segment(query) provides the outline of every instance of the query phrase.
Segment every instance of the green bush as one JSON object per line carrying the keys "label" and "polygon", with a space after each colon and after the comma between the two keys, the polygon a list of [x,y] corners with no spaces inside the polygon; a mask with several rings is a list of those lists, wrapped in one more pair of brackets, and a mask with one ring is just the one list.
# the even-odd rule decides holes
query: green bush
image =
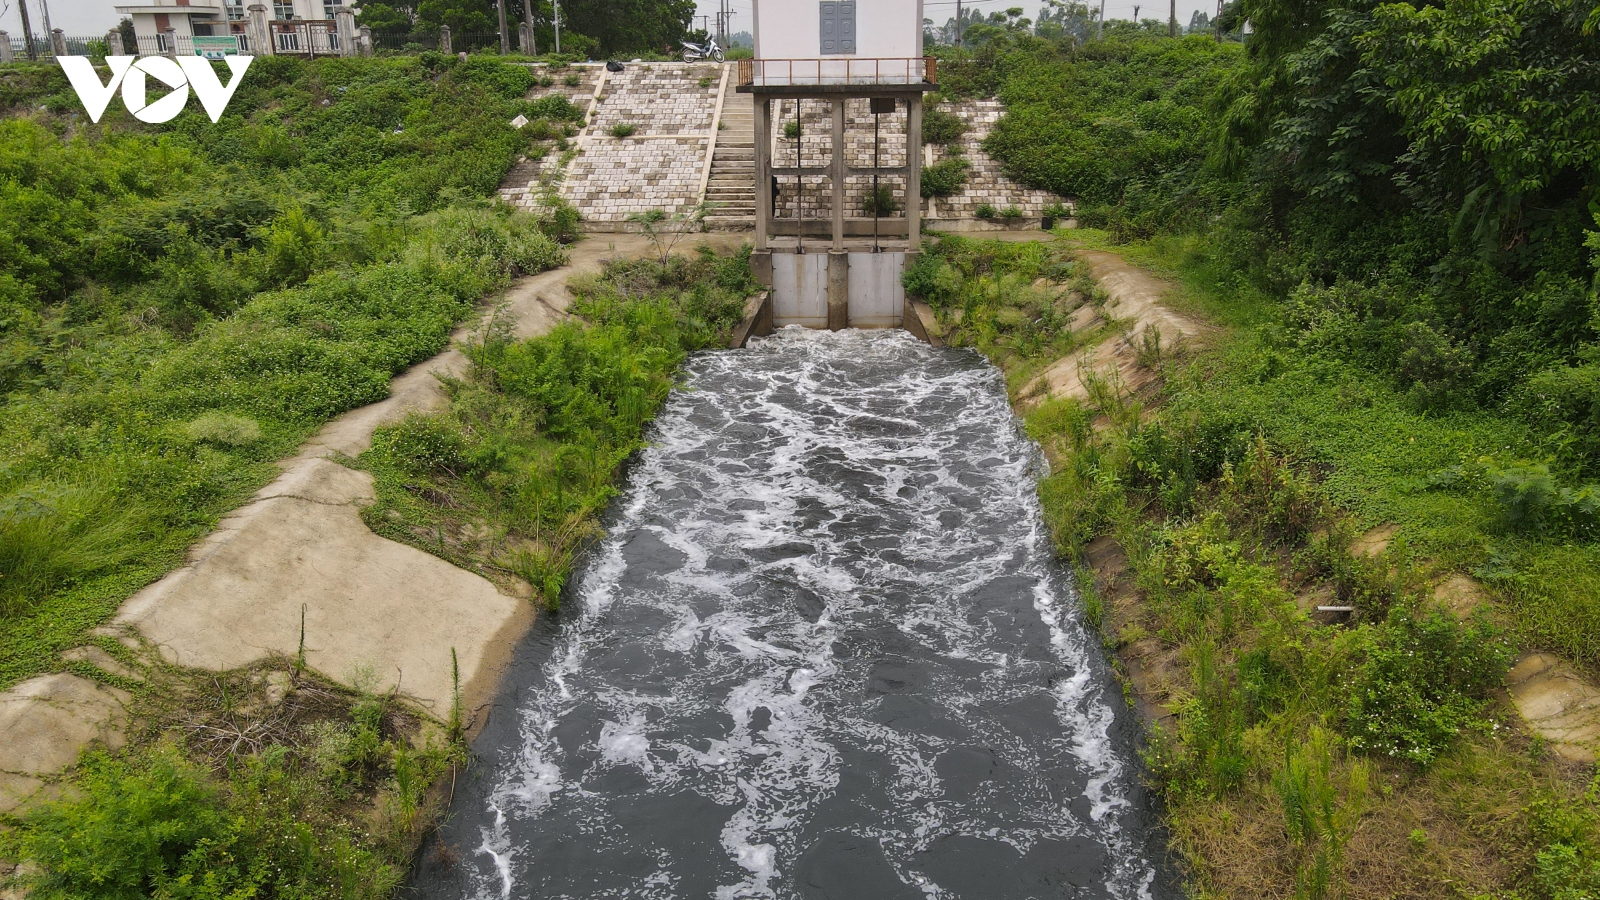
{"label": "green bush", "polygon": [[948,265],[940,254],[923,253],[918,255],[902,275],[902,282],[907,293],[928,303],[937,310],[955,302],[959,297],[962,285],[961,274]]}
{"label": "green bush", "polygon": [[34,895],[43,898],[101,897],[110,900],[142,900],[149,897],[226,897],[252,894],[261,873],[251,873],[250,859],[238,859],[240,830],[205,774],[168,750],[136,766],[102,755],[88,758],[77,784],[81,799],[42,807],[27,818],[17,840],[20,855],[44,867]]}
{"label": "green bush", "polygon": [[1534,374],[1515,392],[1512,404],[1517,411],[1549,433],[1561,435],[1569,441],[1573,456],[1591,472],[1600,467],[1591,461],[1600,460],[1600,362],[1588,362],[1578,365],[1550,367]]}
{"label": "green bush", "polygon": [[615,138],[626,138],[631,136],[635,133],[637,129],[635,125],[628,123],[618,123],[608,129],[608,133]]}
{"label": "green bush", "polygon": [[391,461],[409,471],[420,473],[453,473],[464,468],[465,439],[460,430],[451,423],[441,418],[413,414],[393,425],[382,427],[374,436],[373,445]]}
{"label": "green bush", "polygon": [[183,429],[190,439],[199,442],[207,442],[228,447],[244,447],[260,439],[261,427],[252,419],[216,411],[212,411],[203,414],[187,424]]}
{"label": "green bush", "polygon": [[[293,737],[262,728],[260,751],[249,754],[239,745],[212,771],[184,760],[182,749],[171,744],[135,744],[115,755],[97,751],[86,756],[75,771],[67,798],[38,806],[12,822],[0,840],[0,854],[27,864],[12,878],[31,896],[56,900],[71,898],[182,898],[232,900],[248,897],[339,897],[354,900],[383,900],[399,886],[422,830],[421,802],[430,782],[446,772],[452,751],[437,747],[416,748],[385,719],[395,713],[385,697],[358,696],[347,714],[328,704],[342,695],[319,684],[324,703],[315,722],[293,724]],[[216,681],[221,696],[210,695],[190,715],[203,719],[211,710],[265,689],[247,673],[227,673]]]}
{"label": "green bush", "polygon": [[925,144],[936,145],[949,145],[959,142],[966,133],[966,123],[958,116],[933,105],[929,105],[924,108],[922,126],[922,139]]}
{"label": "green bush", "polygon": [[975,216],[980,219],[991,219],[996,217],[997,212],[994,206],[988,203],[982,203],[977,206],[975,210]]}
{"label": "green bush", "polygon": [[879,184],[875,189],[869,191],[862,199],[862,214],[869,216],[887,216],[898,212],[900,208],[892,186]]}
{"label": "green bush", "polygon": [[966,183],[970,164],[964,157],[950,156],[924,168],[921,177],[921,196],[927,198],[951,196],[959,192]]}
{"label": "green bush", "polygon": [[1426,766],[1453,744],[1459,732],[1479,721],[1487,692],[1500,684],[1514,653],[1495,627],[1482,618],[1462,624],[1446,611],[1434,609],[1424,613],[1397,605],[1383,624],[1358,632],[1363,662],[1350,681],[1345,729],[1353,746]]}
{"label": "green bush", "polygon": [[551,94],[528,103],[525,114],[531,119],[546,119],[560,121],[582,122],[585,111],[561,94]]}

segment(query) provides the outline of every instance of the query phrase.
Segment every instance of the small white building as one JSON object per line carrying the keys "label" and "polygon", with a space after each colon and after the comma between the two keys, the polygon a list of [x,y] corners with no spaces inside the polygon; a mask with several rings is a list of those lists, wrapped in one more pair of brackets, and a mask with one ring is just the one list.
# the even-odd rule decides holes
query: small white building
{"label": "small white building", "polygon": [[267,7],[267,19],[272,21],[274,34],[295,35],[295,40],[277,39],[277,52],[297,52],[303,27],[297,28],[283,24],[291,22],[334,22],[338,9],[346,5],[345,0],[150,0],[137,5],[116,5],[116,11],[131,18],[138,43],[138,52],[144,54],[188,54],[193,52],[193,37],[234,36],[241,40],[241,50],[248,52],[247,4],[257,2]]}
{"label": "small white building", "polygon": [[920,61],[923,56],[923,0],[753,0],[754,57],[764,62],[757,74],[758,83],[885,83],[896,80],[903,84],[921,81]]}

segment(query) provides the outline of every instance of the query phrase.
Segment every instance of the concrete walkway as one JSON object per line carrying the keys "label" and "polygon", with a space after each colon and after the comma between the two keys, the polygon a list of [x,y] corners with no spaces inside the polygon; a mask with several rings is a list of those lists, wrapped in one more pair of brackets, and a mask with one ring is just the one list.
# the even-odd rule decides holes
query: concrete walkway
{"label": "concrete walkway", "polygon": [[[512,647],[533,621],[534,609],[526,600],[501,594],[491,582],[412,547],[376,536],[360,519],[360,509],[374,500],[373,478],[336,461],[366,451],[376,429],[413,412],[439,410],[447,401],[438,376],[465,374],[468,361],[455,345],[471,339],[472,327],[456,331],[451,348],[394,379],[388,399],[344,414],[321,429],[296,456],[283,462],[283,473],[192,549],[187,563],[129,599],[103,633],[155,645],[167,661],[201,669],[228,670],[274,656],[292,657],[299,651],[302,604],[305,611],[305,652],[309,667],[346,684],[358,669],[370,670],[382,690],[394,687],[437,717],[447,715],[453,696],[451,649],[459,660],[463,699],[468,715],[491,694]],[[0,694],[0,811],[10,811],[32,799],[92,741],[118,744],[126,694],[69,673],[51,673],[23,682]],[[640,234],[590,238],[570,249],[570,265],[517,281],[501,299],[519,339],[543,334],[563,319],[571,297],[568,278],[599,272],[607,259],[645,254],[651,246]],[[738,246],[740,235],[706,235],[714,247]],[[702,241],[690,238],[679,245],[686,254]]]}

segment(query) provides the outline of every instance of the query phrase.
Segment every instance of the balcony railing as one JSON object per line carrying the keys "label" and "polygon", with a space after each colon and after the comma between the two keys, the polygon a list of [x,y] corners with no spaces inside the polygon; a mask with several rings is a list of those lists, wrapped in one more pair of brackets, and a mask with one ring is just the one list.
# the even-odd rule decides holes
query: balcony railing
{"label": "balcony railing", "polygon": [[192,41],[188,35],[181,35],[160,33],[153,35],[136,35],[137,51],[140,55],[163,55],[170,56],[181,55],[185,56],[194,55]]}
{"label": "balcony railing", "polygon": [[931,56],[907,58],[869,58],[837,57],[810,59],[738,59],[737,81],[738,85],[783,86],[835,85],[886,85],[937,84],[937,59]]}
{"label": "balcony railing", "polygon": [[301,55],[314,56],[338,55],[340,51],[338,34],[333,20],[297,20],[274,20],[269,23],[269,30],[273,39],[275,52],[280,55]]}

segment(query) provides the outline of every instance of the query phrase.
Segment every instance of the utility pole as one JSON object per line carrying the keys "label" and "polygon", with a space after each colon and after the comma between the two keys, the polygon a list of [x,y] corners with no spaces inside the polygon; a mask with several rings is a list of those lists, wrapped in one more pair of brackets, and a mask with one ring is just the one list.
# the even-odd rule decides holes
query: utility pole
{"label": "utility pole", "polygon": [[1217,0],[1217,16],[1213,23],[1213,27],[1216,41],[1219,45],[1222,41],[1222,34],[1220,22],[1222,16],[1224,4],[1224,0]]}
{"label": "utility pole", "polygon": [[1176,0],[1170,0],[1171,4],[1170,10],[1169,27],[1169,37],[1175,38],[1177,34],[1176,5]]}
{"label": "utility pole", "polygon": [[560,54],[560,15],[559,0],[553,0],[553,21],[554,35],[555,53]]}
{"label": "utility pole", "polygon": [[50,40],[53,33],[53,27],[51,21],[47,0],[40,0],[44,21],[45,30],[44,32],[46,41]]}
{"label": "utility pole", "polygon": [[37,56],[33,41],[27,7],[27,0],[20,0],[19,7],[23,32],[26,54],[30,60],[36,60]]}
{"label": "utility pole", "polygon": [[529,47],[523,49],[525,54],[532,56],[537,56],[535,23],[533,10],[536,0],[524,0],[524,16],[526,27],[529,37]]}
{"label": "utility pole", "polygon": [[1136,3],[1133,7],[1133,18],[1135,25],[1138,25],[1140,21],[1139,16],[1140,5]]}
{"label": "utility pole", "polygon": [[1100,14],[1097,23],[1097,39],[1103,39],[1103,29],[1105,17],[1105,0],[1101,0],[1100,7]]}
{"label": "utility pole", "polygon": [[962,45],[963,26],[962,11],[962,0],[956,0],[956,14],[955,45],[958,47]]}
{"label": "utility pole", "polygon": [[508,55],[510,50],[506,11],[505,6],[506,0],[496,0],[496,4],[499,32],[500,55]]}

